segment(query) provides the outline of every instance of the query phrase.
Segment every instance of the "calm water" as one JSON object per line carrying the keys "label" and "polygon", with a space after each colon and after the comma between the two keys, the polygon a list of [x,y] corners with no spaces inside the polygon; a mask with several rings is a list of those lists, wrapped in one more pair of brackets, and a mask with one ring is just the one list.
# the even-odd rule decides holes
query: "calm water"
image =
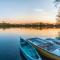
{"label": "calm water", "polygon": [[55,38],[60,36],[60,29],[40,29],[42,30],[38,29],[34,29],[30,28],[31,29],[27,28],[29,29],[25,28],[12,28],[8,29],[0,29],[0,60],[20,60],[21,56],[20,55],[19,44],[20,46],[20,36],[24,38],[26,38],[39,37],[44,39],[47,38]]}

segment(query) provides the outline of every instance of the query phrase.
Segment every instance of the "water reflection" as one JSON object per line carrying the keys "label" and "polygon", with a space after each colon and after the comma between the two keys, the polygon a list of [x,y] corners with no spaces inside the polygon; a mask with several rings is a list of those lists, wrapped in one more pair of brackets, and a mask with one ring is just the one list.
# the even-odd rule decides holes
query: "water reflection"
{"label": "water reflection", "polygon": [[4,33],[8,34],[12,34],[15,35],[13,34],[24,37],[25,38],[37,37],[46,38],[56,38],[60,37],[60,29],[54,29],[56,28],[52,29],[40,29],[42,30],[38,29],[26,28],[9,28],[11,29],[7,29],[3,30],[5,29],[0,29],[0,36],[2,34],[6,34]]}
{"label": "water reflection", "polygon": [[56,39],[60,40],[60,32],[58,32],[58,37],[57,35]]}

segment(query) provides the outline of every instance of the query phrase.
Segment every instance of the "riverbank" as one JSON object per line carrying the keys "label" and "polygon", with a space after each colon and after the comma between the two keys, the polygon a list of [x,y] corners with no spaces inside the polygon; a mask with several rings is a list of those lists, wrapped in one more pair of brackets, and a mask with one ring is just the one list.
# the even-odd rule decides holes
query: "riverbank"
{"label": "riverbank", "polygon": [[26,24],[16,24],[4,23],[0,23],[0,28],[10,28],[14,27],[12,28],[16,27],[20,27],[31,28],[60,28],[60,24],[52,24],[44,23],[46,24],[42,23],[38,23]]}

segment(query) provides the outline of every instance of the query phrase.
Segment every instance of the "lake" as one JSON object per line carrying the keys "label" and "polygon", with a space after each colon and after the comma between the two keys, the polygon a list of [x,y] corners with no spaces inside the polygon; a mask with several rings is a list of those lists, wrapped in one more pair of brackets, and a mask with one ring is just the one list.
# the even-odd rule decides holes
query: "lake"
{"label": "lake", "polygon": [[57,28],[51,29],[52,28],[46,29],[40,29],[26,28],[11,28],[7,29],[0,29],[0,60],[20,60],[21,56],[20,58],[20,49],[19,51],[20,43],[20,37],[23,37],[25,39],[34,37],[38,37],[43,39],[50,38],[55,38],[60,37],[60,29],[55,29]]}

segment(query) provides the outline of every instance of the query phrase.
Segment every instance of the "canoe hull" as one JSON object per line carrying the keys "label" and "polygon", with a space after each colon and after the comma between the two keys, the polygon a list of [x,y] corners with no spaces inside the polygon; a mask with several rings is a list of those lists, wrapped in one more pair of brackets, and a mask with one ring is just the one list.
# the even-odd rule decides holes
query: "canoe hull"
{"label": "canoe hull", "polygon": [[26,60],[26,58],[20,48],[20,59],[22,60]]}

